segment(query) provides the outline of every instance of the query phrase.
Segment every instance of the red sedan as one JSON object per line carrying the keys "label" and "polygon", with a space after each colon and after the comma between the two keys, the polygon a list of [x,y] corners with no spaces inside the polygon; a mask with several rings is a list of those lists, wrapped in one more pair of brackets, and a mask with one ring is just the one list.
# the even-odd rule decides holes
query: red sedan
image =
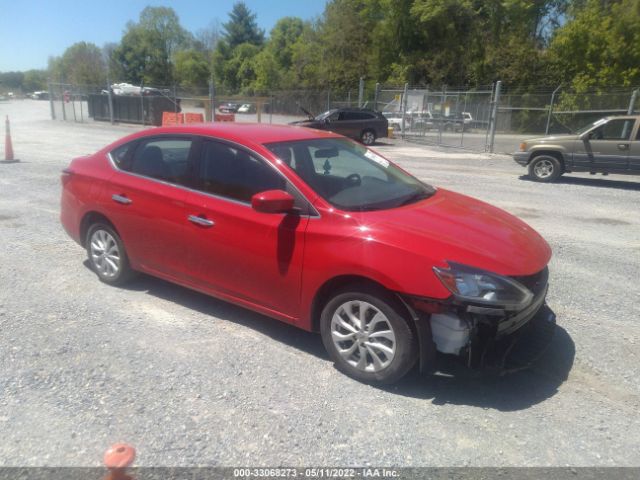
{"label": "red sedan", "polygon": [[[70,236],[87,250],[89,262],[101,281],[116,285],[128,280],[139,271],[221,298],[311,331],[319,331],[330,356],[340,370],[362,381],[386,383],[398,380],[417,363],[427,372],[437,369],[437,351],[458,356],[473,366],[488,362],[510,369],[526,365],[549,340],[556,319],[545,303],[551,249],[542,237],[526,224],[502,210],[471,198],[423,183],[372,150],[333,133],[297,127],[242,124],[219,124],[150,129],[128,136],[92,155],[73,160],[62,176],[61,222]],[[514,356],[516,343],[524,353]]]}

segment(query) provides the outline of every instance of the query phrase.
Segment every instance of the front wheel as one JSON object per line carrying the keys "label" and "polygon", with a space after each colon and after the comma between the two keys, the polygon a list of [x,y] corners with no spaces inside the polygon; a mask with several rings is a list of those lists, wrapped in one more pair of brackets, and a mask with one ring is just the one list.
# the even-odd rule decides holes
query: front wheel
{"label": "front wheel", "polygon": [[357,380],[369,383],[389,384],[395,382],[405,375],[416,362],[418,354],[417,339],[401,306],[393,297],[382,289],[362,287],[352,287],[341,291],[328,301],[321,314],[321,333],[324,345],[337,368]]}
{"label": "front wheel", "polygon": [[553,182],[562,175],[562,167],[558,159],[549,155],[539,155],[533,159],[529,165],[529,176],[534,180],[540,182]]}
{"label": "front wheel", "polygon": [[362,143],[365,145],[369,146],[374,144],[376,139],[376,135],[374,131],[370,130],[366,130],[361,133],[361,134],[360,138]]}
{"label": "front wheel", "polygon": [[116,231],[109,225],[101,223],[96,223],[89,228],[86,239],[86,246],[88,258],[90,265],[101,281],[113,285],[121,285],[133,277],[135,273],[131,268],[129,262],[123,243]]}

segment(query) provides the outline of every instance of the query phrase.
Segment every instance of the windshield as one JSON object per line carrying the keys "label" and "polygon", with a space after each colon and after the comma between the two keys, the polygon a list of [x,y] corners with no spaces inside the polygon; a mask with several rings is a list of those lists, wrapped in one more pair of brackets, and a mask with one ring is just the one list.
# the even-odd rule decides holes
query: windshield
{"label": "windshield", "polygon": [[601,119],[595,121],[582,128],[577,130],[575,133],[578,135],[580,135],[588,131],[593,128],[601,125],[607,122],[609,120],[605,118],[601,118]]}
{"label": "windshield", "polygon": [[349,211],[367,211],[394,208],[414,203],[427,198],[435,193],[435,188],[423,183],[400,169],[381,156],[370,150],[347,139],[335,138],[318,139],[275,143],[265,145],[275,155],[289,165],[304,181],[329,203],[339,209]]}
{"label": "windshield", "polygon": [[315,119],[317,121],[321,121],[325,119],[338,110],[336,109],[332,109],[327,111],[326,111],[316,116]]}

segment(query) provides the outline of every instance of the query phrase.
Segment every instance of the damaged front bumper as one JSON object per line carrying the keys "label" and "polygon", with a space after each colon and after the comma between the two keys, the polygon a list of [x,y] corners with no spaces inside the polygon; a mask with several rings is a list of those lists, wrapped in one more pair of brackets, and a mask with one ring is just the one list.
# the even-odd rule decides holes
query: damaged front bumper
{"label": "damaged front bumper", "polygon": [[420,371],[425,372],[434,372],[438,370],[438,360],[436,352],[457,356],[468,366],[475,369],[484,368],[498,369],[499,373],[507,373],[527,368],[542,355],[550,343],[556,326],[556,316],[545,302],[548,285],[548,272],[546,268],[534,276],[516,278],[531,290],[534,296],[529,305],[520,311],[509,311],[470,304],[452,302],[441,304],[430,303],[422,299],[407,299],[406,303],[412,307],[420,345]]}

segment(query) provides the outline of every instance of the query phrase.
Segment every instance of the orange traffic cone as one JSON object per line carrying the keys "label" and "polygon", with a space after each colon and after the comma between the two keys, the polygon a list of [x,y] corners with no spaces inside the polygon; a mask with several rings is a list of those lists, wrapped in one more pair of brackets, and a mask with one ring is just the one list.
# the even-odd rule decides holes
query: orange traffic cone
{"label": "orange traffic cone", "polygon": [[6,126],[5,149],[5,159],[0,162],[3,163],[14,163],[19,161],[14,158],[14,154],[12,144],[10,131],[10,127],[9,118],[7,114],[6,119]]}
{"label": "orange traffic cone", "polygon": [[105,480],[130,480],[133,478],[126,474],[126,469],[133,463],[136,453],[135,448],[127,444],[119,443],[111,446],[104,454],[104,463],[110,473],[105,478]]}

